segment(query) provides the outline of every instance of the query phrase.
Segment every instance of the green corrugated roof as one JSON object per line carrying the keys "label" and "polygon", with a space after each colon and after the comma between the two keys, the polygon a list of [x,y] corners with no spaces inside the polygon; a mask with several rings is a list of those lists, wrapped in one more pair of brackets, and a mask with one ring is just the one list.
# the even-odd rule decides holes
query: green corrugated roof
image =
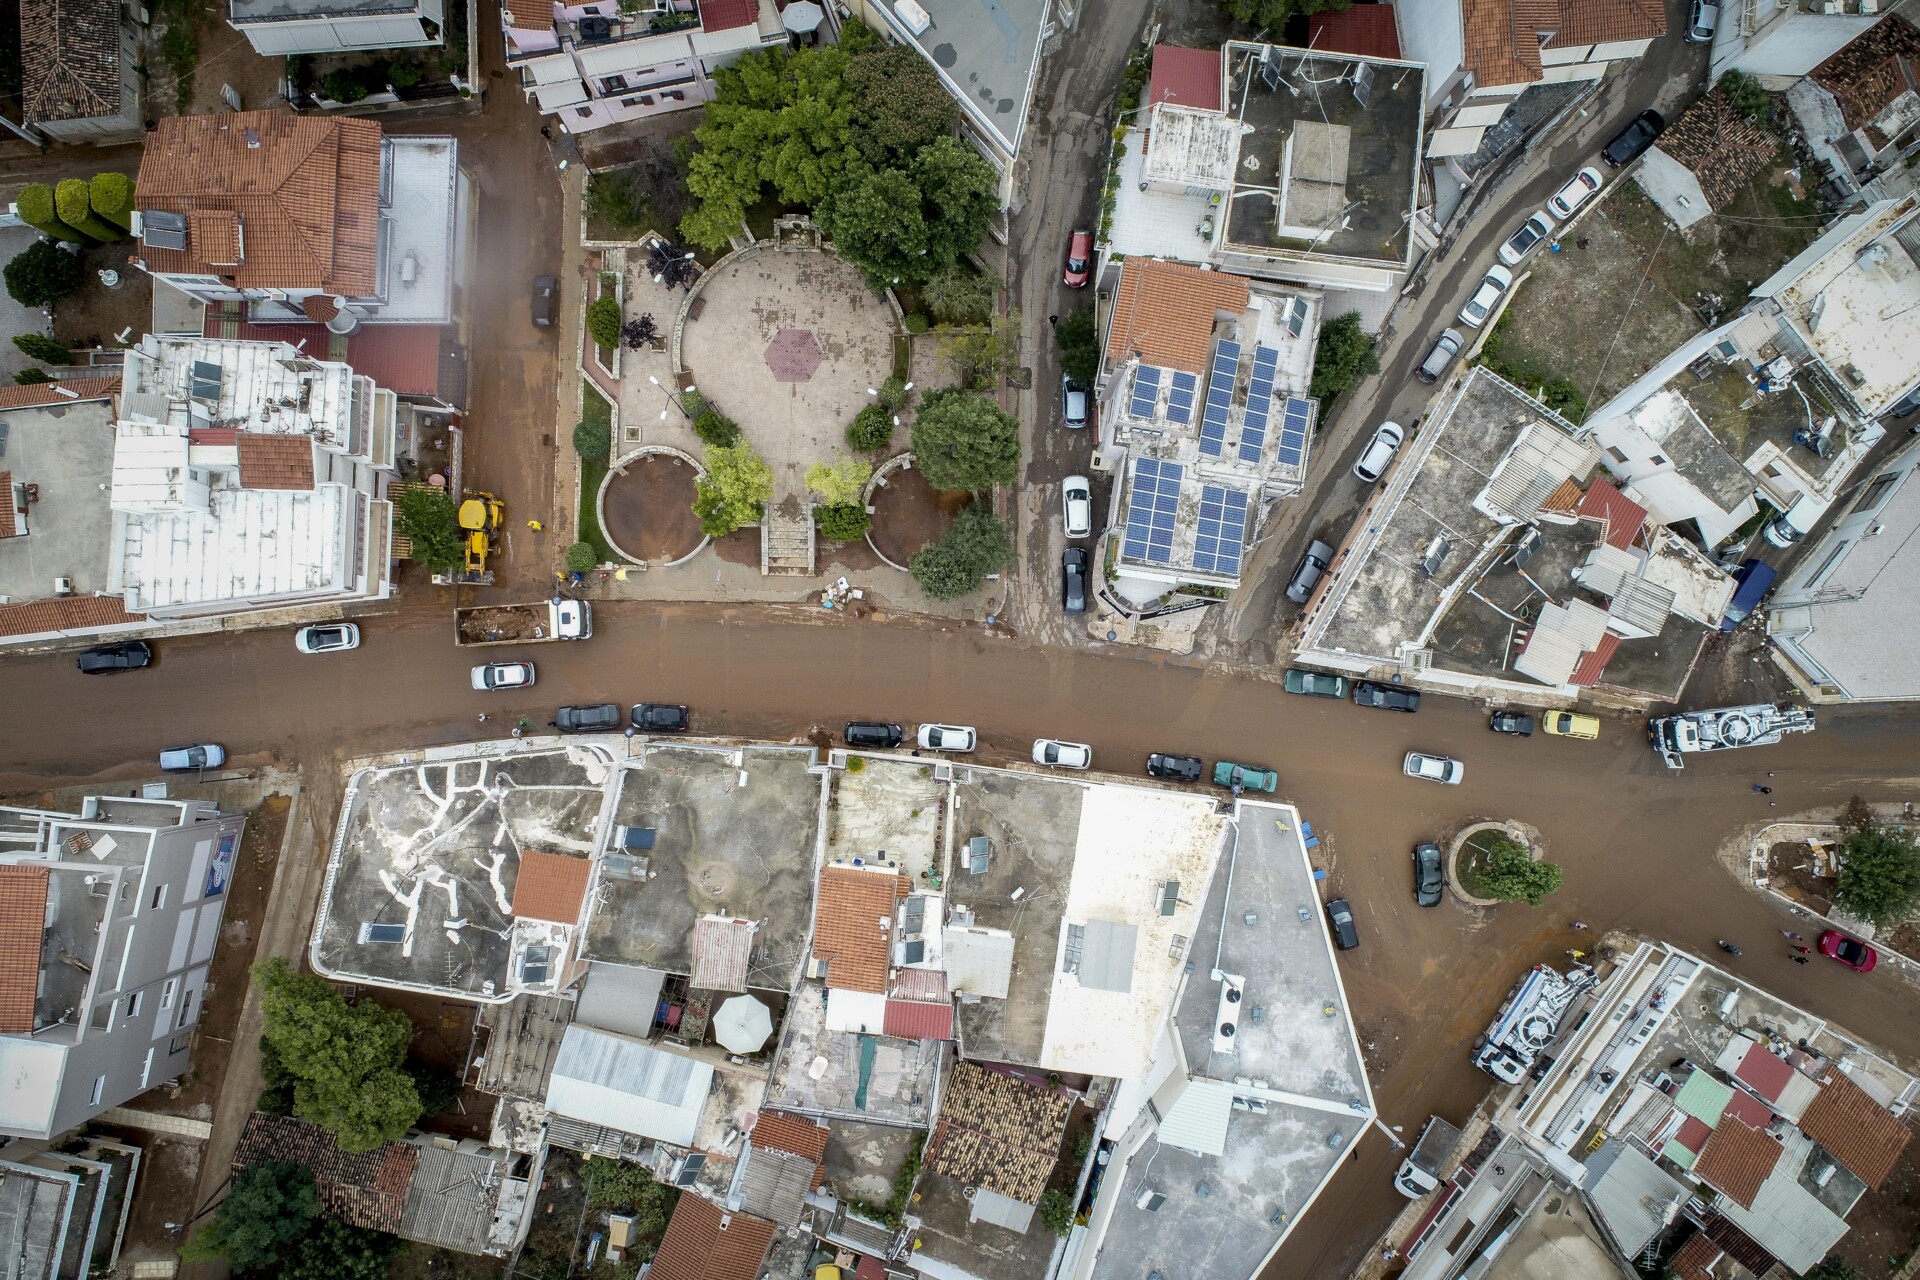
{"label": "green corrugated roof", "polygon": [[1697,1154],[1686,1147],[1678,1141],[1670,1139],[1663,1148],[1662,1155],[1682,1169],[1690,1170],[1697,1159]]}
{"label": "green corrugated roof", "polygon": [[1716,1126],[1732,1097],[1732,1089],[1701,1070],[1694,1070],[1675,1098],[1675,1104],[1680,1111],[1696,1118],[1711,1127]]}

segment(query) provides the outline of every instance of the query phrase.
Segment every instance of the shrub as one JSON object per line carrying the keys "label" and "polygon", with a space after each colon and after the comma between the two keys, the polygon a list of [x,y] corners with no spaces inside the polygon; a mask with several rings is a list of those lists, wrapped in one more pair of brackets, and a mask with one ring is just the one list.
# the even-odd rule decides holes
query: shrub
{"label": "shrub", "polygon": [[1363,377],[1379,372],[1374,336],[1363,330],[1360,313],[1356,310],[1345,313],[1323,324],[1317,344],[1309,394],[1327,401],[1347,389]]}
{"label": "shrub", "polygon": [[55,189],[55,207],[61,221],[94,240],[103,242],[120,239],[124,234],[123,230],[95,214],[90,207],[90,189],[87,181],[79,178],[68,178],[59,182]]}
{"label": "shrub", "polygon": [[857,503],[824,506],[817,509],[816,520],[821,535],[829,540],[845,542],[858,540],[863,537],[871,523],[871,518],[864,506]]}
{"label": "shrub", "polygon": [[45,183],[34,183],[22,188],[16,200],[18,216],[30,226],[46,235],[71,242],[83,242],[86,237],[60,220],[56,208],[56,195],[54,187]]}
{"label": "shrub", "polygon": [[417,65],[409,62],[397,61],[388,66],[386,76],[387,83],[391,85],[397,90],[407,89],[415,86],[421,81],[421,73]]}
{"label": "shrub", "polygon": [[935,318],[945,323],[972,324],[984,322],[992,312],[998,283],[966,262],[958,262],[933,273],[921,288],[922,295]]}
{"label": "shrub", "polygon": [[359,102],[368,96],[368,90],[359,77],[346,70],[337,69],[327,73],[321,80],[321,93],[333,101],[348,105]]}
{"label": "shrub", "polygon": [[1074,1220],[1074,1206],[1067,1192],[1057,1188],[1044,1191],[1037,1205],[1037,1213],[1042,1226],[1056,1235],[1064,1236],[1070,1231]]}
{"label": "shrub", "polygon": [[696,498],[692,508],[705,534],[710,537],[722,537],[759,519],[763,504],[772,496],[773,482],[771,468],[749,444],[743,442],[728,446],[707,445],[705,452],[706,473],[696,479]]}
{"label": "shrub", "polygon": [[30,358],[58,365],[72,364],[73,360],[72,351],[52,338],[38,334],[22,334],[13,337],[13,343],[19,350]]}
{"label": "shrub", "polygon": [[735,422],[708,405],[694,418],[693,427],[696,435],[705,444],[723,447],[732,446],[740,441],[741,431]]}
{"label": "shrub", "polygon": [[1722,75],[1716,86],[1733,107],[1751,120],[1764,123],[1772,112],[1772,100],[1756,78],[1735,68]]}
{"label": "shrub", "polygon": [[622,316],[619,302],[610,292],[595,299],[587,308],[586,321],[588,332],[594,343],[604,350],[610,350],[619,344],[622,324]]}
{"label": "shrub", "polygon": [[7,291],[16,302],[28,307],[47,307],[75,291],[85,279],[85,270],[77,255],[63,250],[51,241],[37,240],[5,265],[4,276]]}
{"label": "shrub", "polygon": [[909,561],[909,571],[925,593],[937,600],[953,600],[977,590],[988,573],[1000,570],[1012,557],[1013,551],[1007,528],[986,504],[978,503],[963,510],[939,541],[918,551]]}
{"label": "shrub", "polygon": [[1469,848],[1478,851],[1480,864],[1477,875],[1479,886],[1486,896],[1505,901],[1525,901],[1531,906],[1540,906],[1545,896],[1559,890],[1563,877],[1562,868],[1554,863],[1532,860],[1525,846],[1506,836],[1492,836],[1476,846],[1470,843]]}
{"label": "shrub", "polygon": [[16,385],[27,385],[47,383],[55,380],[45,370],[35,367],[29,367],[16,372],[12,379]]}
{"label": "shrub", "polygon": [[863,459],[841,456],[830,463],[816,463],[809,467],[804,476],[804,482],[809,490],[819,495],[821,502],[829,507],[857,504],[872,474],[873,467]]}
{"label": "shrub", "polygon": [[1834,901],[1849,913],[1886,927],[1906,919],[1920,903],[1920,849],[1909,834],[1876,825],[1849,835],[1842,849]]}
{"label": "shrub", "polygon": [[570,545],[565,552],[565,565],[570,572],[583,573],[593,569],[599,561],[593,546],[585,542],[577,542]]}
{"label": "shrub", "polygon": [[572,439],[577,455],[581,458],[596,461],[605,461],[610,457],[611,443],[611,428],[608,422],[581,420],[574,429]]}
{"label": "shrub", "polygon": [[108,171],[94,175],[89,184],[89,202],[93,212],[124,230],[130,228],[131,214],[135,207],[134,180],[121,173]]}
{"label": "shrub", "polygon": [[862,409],[846,430],[846,438],[850,447],[863,452],[881,449],[889,443],[894,428],[891,414],[880,405],[868,405]]}
{"label": "shrub", "polygon": [[197,67],[199,51],[194,16],[186,12],[183,7],[169,16],[167,29],[162,39],[162,56],[176,80],[176,108],[183,115],[191,98],[194,73]]}
{"label": "shrub", "polygon": [[412,543],[412,557],[433,571],[452,570],[463,562],[464,540],[457,523],[457,506],[453,498],[443,491],[424,487],[397,488],[393,494],[395,529]]}
{"label": "shrub", "polygon": [[849,773],[859,773],[864,771],[866,764],[864,757],[856,756],[848,756],[845,769]]}
{"label": "shrub", "polygon": [[911,313],[904,317],[904,327],[909,334],[922,334],[928,332],[931,327],[931,322],[927,316],[917,313]]}
{"label": "shrub", "polygon": [[930,486],[943,491],[978,490],[1015,481],[1021,454],[1018,422],[986,397],[946,388],[927,397],[912,427],[912,442],[916,461]]}

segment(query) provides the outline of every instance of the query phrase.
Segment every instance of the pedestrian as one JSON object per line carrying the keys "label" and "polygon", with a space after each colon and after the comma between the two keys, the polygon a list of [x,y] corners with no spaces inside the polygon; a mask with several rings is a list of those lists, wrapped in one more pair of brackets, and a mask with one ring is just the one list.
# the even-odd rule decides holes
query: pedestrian
{"label": "pedestrian", "polygon": [[1506,1172],[1503,1165],[1495,1164],[1493,1167],[1493,1171],[1496,1177],[1503,1177]]}
{"label": "pedestrian", "polygon": [[1570,927],[1577,931],[1588,931],[1589,927],[1586,923],[1579,921],[1570,922]]}
{"label": "pedestrian", "polygon": [[479,722],[486,722],[489,718],[486,713],[479,713],[478,718]]}
{"label": "pedestrian", "polygon": [[1796,945],[1791,949],[1799,955],[1804,956],[1810,954],[1809,948],[1804,945]]}
{"label": "pedestrian", "polygon": [[1792,941],[1803,941],[1802,935],[1797,932],[1788,930],[1782,930],[1783,936]]}
{"label": "pedestrian", "polygon": [[1770,786],[1759,784],[1753,784],[1752,789],[1755,793],[1764,794],[1771,794],[1772,790]]}
{"label": "pedestrian", "polygon": [[527,523],[529,528],[534,531],[544,531],[544,525],[536,519],[529,519]]}
{"label": "pedestrian", "polygon": [[1808,956],[1796,954],[1790,957],[1795,963],[1803,965],[1809,963]]}
{"label": "pedestrian", "polygon": [[542,137],[550,141],[552,138],[551,128],[547,126],[542,126],[540,130]]}

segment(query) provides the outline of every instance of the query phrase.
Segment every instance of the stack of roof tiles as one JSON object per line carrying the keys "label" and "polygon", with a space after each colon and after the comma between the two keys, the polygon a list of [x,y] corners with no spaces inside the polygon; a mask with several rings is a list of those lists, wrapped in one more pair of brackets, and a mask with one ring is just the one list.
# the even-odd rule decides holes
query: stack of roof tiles
{"label": "stack of roof tiles", "polygon": [[511,914],[516,918],[535,919],[570,925],[578,922],[592,866],[586,859],[528,849],[521,855],[514,885]]}
{"label": "stack of roof tiles", "polygon": [[314,446],[309,436],[251,432],[241,432],[235,440],[238,457],[240,484],[248,489],[309,491],[315,487]]}

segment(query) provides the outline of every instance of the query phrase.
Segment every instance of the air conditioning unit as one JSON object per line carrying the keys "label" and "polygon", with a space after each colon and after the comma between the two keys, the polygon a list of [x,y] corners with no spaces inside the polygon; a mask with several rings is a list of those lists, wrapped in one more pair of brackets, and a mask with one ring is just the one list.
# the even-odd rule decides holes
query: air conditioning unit
{"label": "air conditioning unit", "polygon": [[1245,979],[1238,975],[1227,974],[1216,970],[1221,987],[1217,1008],[1213,1046],[1215,1052],[1229,1053],[1234,1052],[1244,993]]}
{"label": "air conditioning unit", "polygon": [[68,597],[76,594],[72,577],[61,576],[55,578],[53,592],[55,597]]}

